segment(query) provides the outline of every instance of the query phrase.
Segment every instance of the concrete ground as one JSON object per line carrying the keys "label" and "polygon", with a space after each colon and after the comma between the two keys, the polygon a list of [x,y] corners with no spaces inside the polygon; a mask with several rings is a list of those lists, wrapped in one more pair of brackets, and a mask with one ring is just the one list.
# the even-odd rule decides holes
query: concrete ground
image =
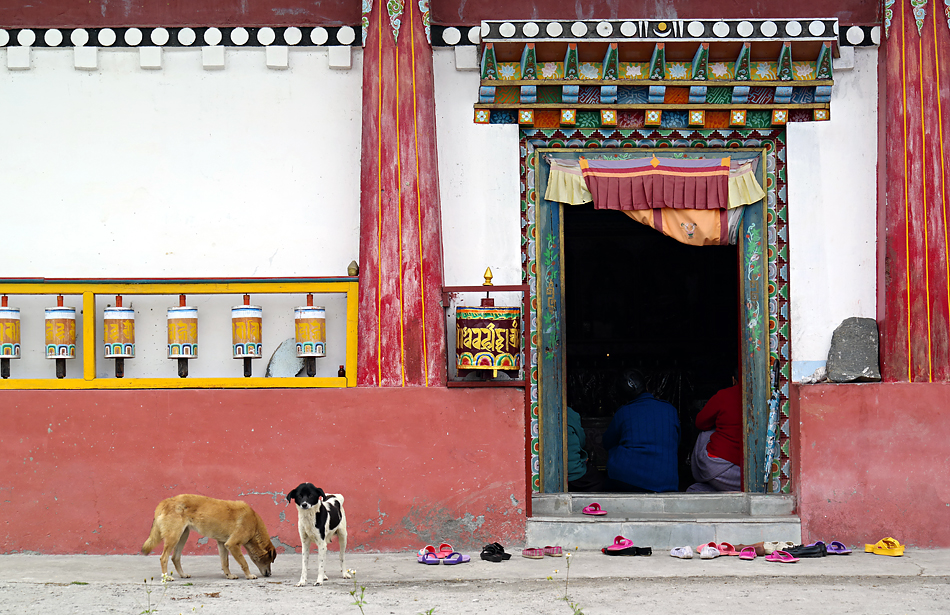
{"label": "concrete ground", "polygon": [[[162,585],[158,555],[0,555],[0,613],[17,615],[183,613],[214,615],[309,613],[415,614],[432,612],[440,614],[515,613],[572,615],[571,602],[588,615],[628,612],[726,614],[752,610],[757,612],[825,614],[856,613],[950,613],[950,550],[907,550],[903,557],[886,557],[855,551],[852,555],[805,559],[792,565],[723,557],[712,560],[679,560],[659,551],[648,557],[608,557],[596,551],[576,551],[568,564],[567,558],[526,559],[520,556],[520,550],[508,548],[516,554],[502,563],[485,562],[471,552],[472,562],[451,566],[418,564],[414,553],[348,554],[345,567],[356,571],[355,583],[341,578],[338,553],[328,553],[328,581],[321,586],[295,587],[301,570],[299,554],[280,554],[269,578],[225,580],[217,556],[182,556],[183,569],[192,576]],[[310,578],[316,577],[316,554],[310,557]],[[364,586],[362,608],[354,603],[361,592]],[[240,574],[240,568],[232,561],[231,570]]]}

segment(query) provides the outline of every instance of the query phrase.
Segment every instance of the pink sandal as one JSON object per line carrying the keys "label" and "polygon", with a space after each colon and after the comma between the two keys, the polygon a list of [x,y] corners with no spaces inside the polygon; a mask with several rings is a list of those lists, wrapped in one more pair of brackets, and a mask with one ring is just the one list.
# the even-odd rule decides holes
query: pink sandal
{"label": "pink sandal", "polygon": [[587,506],[582,510],[583,514],[590,515],[596,515],[598,516],[607,514],[607,512],[601,509],[600,504],[595,502]]}
{"label": "pink sandal", "polygon": [[743,560],[753,560],[756,558],[756,554],[755,547],[749,546],[743,548],[739,554],[739,558]]}
{"label": "pink sandal", "polygon": [[723,542],[716,547],[720,551],[720,555],[735,556],[741,555],[740,554],[731,543]]}
{"label": "pink sandal", "polygon": [[772,553],[765,556],[765,560],[770,562],[789,563],[794,563],[799,561],[799,558],[794,557],[786,551],[782,550],[777,550]]}

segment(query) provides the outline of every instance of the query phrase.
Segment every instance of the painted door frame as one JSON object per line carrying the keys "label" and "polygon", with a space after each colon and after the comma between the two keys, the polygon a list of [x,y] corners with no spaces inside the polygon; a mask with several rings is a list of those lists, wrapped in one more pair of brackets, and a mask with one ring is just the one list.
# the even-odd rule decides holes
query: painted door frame
{"label": "painted door frame", "polygon": [[[622,153],[629,157],[666,156],[673,154],[759,158],[758,173],[760,184],[764,186],[766,148],[762,147],[740,148],[638,148],[634,150],[589,147],[585,148],[537,148],[534,169],[537,194],[535,258],[538,307],[537,344],[540,487],[542,492],[567,492],[566,463],[566,417],[564,411],[566,395],[566,369],[564,301],[563,236],[563,205],[543,198],[550,166],[542,160],[544,154],[573,158],[580,154],[615,157]],[[742,383],[745,468],[744,490],[751,492],[765,492],[765,452],[769,407],[769,315],[768,278],[765,273],[767,198],[746,207],[738,240],[740,286],[740,351],[743,357]]]}

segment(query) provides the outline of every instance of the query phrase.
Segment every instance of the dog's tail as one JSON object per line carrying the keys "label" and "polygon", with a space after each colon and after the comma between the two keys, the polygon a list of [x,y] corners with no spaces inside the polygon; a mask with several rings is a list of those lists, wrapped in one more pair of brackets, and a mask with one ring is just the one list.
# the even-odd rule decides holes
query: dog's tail
{"label": "dog's tail", "polygon": [[159,529],[155,520],[153,520],[150,533],[141,550],[142,554],[146,555],[150,554],[157,544],[161,541],[161,537]]}

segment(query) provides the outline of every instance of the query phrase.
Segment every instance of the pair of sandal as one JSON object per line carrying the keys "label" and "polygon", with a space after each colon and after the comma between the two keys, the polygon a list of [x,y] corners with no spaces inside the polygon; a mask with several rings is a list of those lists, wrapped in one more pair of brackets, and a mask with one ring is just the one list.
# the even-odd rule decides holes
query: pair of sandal
{"label": "pair of sandal", "polygon": [[523,557],[531,559],[542,559],[546,556],[557,557],[563,557],[563,552],[562,547],[558,546],[546,546],[543,548],[525,548],[522,552]]}
{"label": "pair of sandal", "polygon": [[905,546],[900,544],[896,539],[889,537],[885,537],[873,545],[869,544],[865,544],[865,552],[874,553],[874,554],[892,556],[902,556],[904,553]]}
{"label": "pair of sandal", "polygon": [[419,561],[422,562],[422,558],[428,554],[430,554],[438,559],[443,559],[455,552],[454,548],[448,543],[442,542],[437,550],[433,545],[427,545],[418,551]]}
{"label": "pair of sandal", "polygon": [[470,562],[470,556],[453,551],[442,558],[437,557],[434,553],[428,552],[418,557],[418,562],[422,564],[431,565],[437,565],[441,563],[445,565],[453,565]]}
{"label": "pair of sandal", "polygon": [[511,558],[511,554],[505,552],[504,548],[498,541],[484,546],[480,555],[481,559],[492,562],[500,562]]}

